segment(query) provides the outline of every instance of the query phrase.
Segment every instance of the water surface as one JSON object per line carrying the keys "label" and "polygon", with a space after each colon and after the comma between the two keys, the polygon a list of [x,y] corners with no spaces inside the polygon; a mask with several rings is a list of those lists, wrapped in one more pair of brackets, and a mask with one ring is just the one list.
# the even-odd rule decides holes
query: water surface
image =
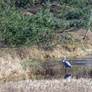
{"label": "water surface", "polygon": [[42,66],[44,67],[45,70],[46,68],[45,78],[51,78],[49,79],[56,78],[67,78],[68,75],[70,78],[73,77],[78,79],[79,78],[91,78],[92,76],[92,56],[87,56],[83,57],[79,57],[72,59],[66,61],[68,61],[72,64],[72,68],[67,70],[66,72],[65,69],[62,63],[62,61],[55,61],[57,62],[53,61],[52,62],[50,61],[45,62]]}

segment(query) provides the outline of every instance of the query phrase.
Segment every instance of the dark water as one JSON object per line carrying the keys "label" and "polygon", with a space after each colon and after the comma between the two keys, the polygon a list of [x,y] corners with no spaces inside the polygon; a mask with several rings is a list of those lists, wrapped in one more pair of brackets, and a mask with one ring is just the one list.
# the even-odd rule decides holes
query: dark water
{"label": "dark water", "polygon": [[82,78],[80,77],[85,78],[92,78],[92,56],[86,56],[84,57],[78,57],[74,59],[69,60],[71,63],[73,67],[71,70],[71,71],[70,75],[68,71],[65,75],[65,76],[68,75],[66,78],[64,76],[65,79],[74,77],[77,78]]}
{"label": "dark water", "polygon": [[[45,76],[46,78],[63,78],[68,79],[69,78],[73,78],[73,77],[78,79],[79,78],[92,78],[92,56],[88,56],[84,57],[78,57],[73,59],[67,60],[72,64],[72,68],[70,69],[65,70],[65,67],[64,69],[63,65],[61,61],[55,62],[48,62],[50,61],[45,62],[42,66],[47,69],[47,72]],[[47,74],[49,76],[46,77]]]}
{"label": "dark water", "polygon": [[91,68],[92,64],[92,56],[86,56],[84,57],[80,57],[70,60],[70,62],[74,65],[84,65],[86,67],[90,66]]}

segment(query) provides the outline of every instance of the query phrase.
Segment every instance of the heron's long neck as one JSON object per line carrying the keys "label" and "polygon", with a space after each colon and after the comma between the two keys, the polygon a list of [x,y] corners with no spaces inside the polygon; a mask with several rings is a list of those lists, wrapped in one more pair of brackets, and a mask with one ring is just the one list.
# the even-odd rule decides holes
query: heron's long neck
{"label": "heron's long neck", "polygon": [[63,59],[62,62],[65,62],[65,59]]}

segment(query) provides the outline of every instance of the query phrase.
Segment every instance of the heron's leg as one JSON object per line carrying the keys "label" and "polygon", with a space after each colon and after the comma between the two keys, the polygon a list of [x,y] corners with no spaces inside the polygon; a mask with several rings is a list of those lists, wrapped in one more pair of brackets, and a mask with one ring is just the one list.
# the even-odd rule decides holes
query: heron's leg
{"label": "heron's leg", "polygon": [[64,74],[66,74],[66,67],[63,65]]}
{"label": "heron's leg", "polygon": [[67,69],[63,64],[64,73],[67,74]]}
{"label": "heron's leg", "polygon": [[65,66],[65,74],[67,74],[67,68]]}
{"label": "heron's leg", "polygon": [[69,72],[69,68],[67,68],[67,72]]}
{"label": "heron's leg", "polygon": [[62,68],[64,71],[65,73],[65,68],[64,64]]}
{"label": "heron's leg", "polygon": [[67,75],[70,71],[70,68],[66,68],[65,71]]}
{"label": "heron's leg", "polygon": [[71,72],[71,68],[68,68],[68,72]]}

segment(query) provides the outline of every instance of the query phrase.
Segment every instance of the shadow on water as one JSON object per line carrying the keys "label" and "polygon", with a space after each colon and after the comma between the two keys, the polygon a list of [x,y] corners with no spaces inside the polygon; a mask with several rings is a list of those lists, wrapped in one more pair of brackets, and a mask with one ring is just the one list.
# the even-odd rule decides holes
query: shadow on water
{"label": "shadow on water", "polygon": [[46,76],[43,78],[47,79],[58,78],[62,78],[66,79],[73,78],[79,79],[80,78],[92,78],[92,56],[87,56],[85,57],[80,57],[73,59],[67,61],[70,61],[71,65],[72,63],[72,68],[66,73],[65,74],[65,70],[61,61],[57,62],[45,62],[43,65],[42,63],[42,67],[44,67],[45,71],[44,75]]}
{"label": "shadow on water", "polygon": [[64,80],[65,78],[67,80],[72,78],[72,74],[67,74],[64,76]]}

